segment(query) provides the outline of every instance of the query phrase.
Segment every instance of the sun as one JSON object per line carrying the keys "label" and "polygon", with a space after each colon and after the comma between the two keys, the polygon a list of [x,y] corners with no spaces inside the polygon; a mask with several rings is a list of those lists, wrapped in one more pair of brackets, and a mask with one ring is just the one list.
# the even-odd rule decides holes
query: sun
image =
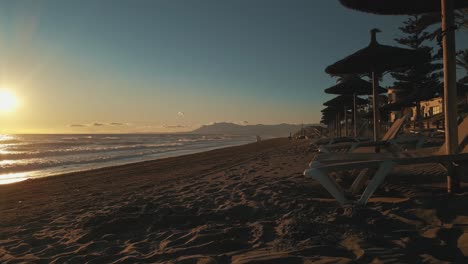
{"label": "sun", "polygon": [[0,112],[10,112],[14,110],[17,106],[18,104],[18,100],[14,93],[10,92],[12,91],[4,90],[0,90]]}

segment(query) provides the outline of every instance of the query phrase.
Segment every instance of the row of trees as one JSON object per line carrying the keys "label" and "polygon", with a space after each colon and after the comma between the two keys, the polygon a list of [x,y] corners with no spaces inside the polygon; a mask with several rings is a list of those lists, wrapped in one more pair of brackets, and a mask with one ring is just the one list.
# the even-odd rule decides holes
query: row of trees
{"label": "row of trees", "polygon": [[[403,105],[416,105],[417,121],[421,120],[421,109],[420,102],[426,100],[442,95],[443,89],[442,78],[443,80],[443,74],[441,38],[440,13],[411,16],[405,20],[399,29],[401,33],[401,37],[395,39],[396,42],[409,48],[414,49],[426,54],[428,56],[421,56],[421,60],[414,62],[415,67],[398,71],[389,72],[394,80],[393,88],[399,90],[399,98],[403,98],[402,101]],[[457,61],[458,68],[462,70],[462,76],[458,76],[460,83],[464,83],[468,85],[468,49],[465,47],[458,52]],[[457,30],[468,30],[468,9],[456,11],[456,20]],[[342,82],[353,76],[338,76],[337,82]],[[385,115],[380,117],[385,120]]]}
{"label": "row of trees", "polygon": [[[415,103],[416,105],[417,120],[421,119],[420,101],[430,99],[442,94],[442,88],[443,66],[441,62],[442,58],[441,37],[442,33],[440,27],[440,14],[424,14],[409,17],[399,29],[403,36],[394,40],[400,44],[407,47],[418,50],[427,54],[426,59],[414,62],[416,67],[399,71],[392,72],[391,75],[395,81],[394,87],[402,92],[403,101]],[[464,83],[468,83],[468,49],[459,50],[457,58],[457,64],[459,68],[463,69],[465,76],[461,76],[459,82]],[[456,18],[457,30],[468,30],[468,9],[457,11]]]}
{"label": "row of trees", "polygon": [[[411,69],[392,73],[392,76],[395,80],[395,87],[403,89],[410,89],[422,98],[427,94],[431,95],[432,92],[440,92],[429,89],[438,87],[442,75],[441,70],[444,66],[441,64],[442,54],[442,50],[440,44],[441,37],[440,22],[440,14],[427,14],[408,17],[403,26],[399,28],[403,36],[394,40],[402,45],[425,52],[429,55],[427,60],[415,62],[416,67]],[[468,29],[468,9],[456,11],[456,20],[457,30]],[[465,70],[465,76],[468,75],[468,50],[466,47],[458,52],[457,65],[461,68]],[[439,48],[435,48],[434,44],[439,44]]]}

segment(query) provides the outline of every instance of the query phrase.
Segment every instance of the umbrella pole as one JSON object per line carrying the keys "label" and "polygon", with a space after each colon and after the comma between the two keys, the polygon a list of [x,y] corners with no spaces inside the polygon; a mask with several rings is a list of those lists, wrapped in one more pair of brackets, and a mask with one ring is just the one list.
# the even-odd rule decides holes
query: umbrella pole
{"label": "umbrella pole", "polygon": [[[456,52],[455,48],[454,15],[454,0],[441,0],[442,19],[443,43],[444,84],[444,101],[445,123],[445,136],[446,154],[455,154],[457,150],[458,144],[457,117],[456,77]],[[449,193],[458,191],[460,187],[460,183],[459,180],[455,174],[452,165],[449,169],[449,173],[447,177],[447,187]]]}
{"label": "umbrella pole", "polygon": [[335,132],[335,128],[333,120],[331,120],[329,121],[328,132],[328,137],[331,138],[332,138]]}
{"label": "umbrella pole", "polygon": [[354,133],[354,137],[357,138],[357,113],[356,108],[357,110],[356,101],[356,93],[354,93],[353,96],[353,119]]}
{"label": "umbrella pole", "polygon": [[334,132],[333,135],[336,139],[337,133],[336,118],[335,116],[335,119],[333,121],[333,128]]}
{"label": "umbrella pole", "polygon": [[[379,82],[377,73],[373,71],[372,74],[372,79],[373,99],[373,112],[374,132],[374,141],[378,142],[379,136],[379,130],[378,111],[378,95],[377,90],[379,86]],[[378,151],[377,149],[376,147],[376,151]]]}
{"label": "umbrella pole", "polygon": [[342,135],[342,128],[340,116],[339,112],[337,112],[337,121],[338,123],[339,137],[343,136]]}
{"label": "umbrella pole", "polygon": [[[370,132],[370,127],[371,121],[368,115],[367,117],[366,131],[366,135],[369,139],[371,137]],[[368,105],[367,114],[369,114],[369,111],[371,107],[369,102]],[[367,97],[369,98],[367,98],[370,103],[370,96]]]}
{"label": "umbrella pole", "polygon": [[335,138],[339,137],[340,135],[339,136],[340,130],[340,125],[339,127],[338,123],[340,119],[339,114],[338,116],[338,112],[336,112],[335,117],[335,125],[336,131]]}
{"label": "umbrella pole", "polygon": [[344,108],[344,119],[345,123],[344,121],[345,129],[345,137],[349,136],[348,135],[348,125],[347,110],[345,105]]}
{"label": "umbrella pole", "polygon": [[336,129],[336,133],[335,138],[338,138],[339,136],[340,129],[338,128],[340,128],[339,125],[339,114],[340,113],[336,112],[335,125]]}
{"label": "umbrella pole", "polygon": [[336,123],[335,119],[332,120],[333,130],[333,136],[336,137]]}

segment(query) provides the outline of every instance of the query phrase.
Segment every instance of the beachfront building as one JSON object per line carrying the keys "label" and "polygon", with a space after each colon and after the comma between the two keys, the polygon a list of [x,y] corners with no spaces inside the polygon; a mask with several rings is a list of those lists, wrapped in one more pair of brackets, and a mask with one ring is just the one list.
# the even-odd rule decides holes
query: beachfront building
{"label": "beachfront building", "polygon": [[[420,102],[420,109],[422,118],[429,118],[443,113],[443,100],[441,96],[437,97],[426,100]],[[416,121],[417,117],[417,106],[403,106],[398,110],[394,109],[390,111],[389,120],[390,122],[394,122],[397,119],[405,114],[410,114],[410,121]],[[387,93],[388,97],[388,104],[397,104],[405,100],[406,93],[398,89],[394,88],[389,88]]]}
{"label": "beachfront building", "polygon": [[[438,97],[423,101],[420,103],[421,107],[421,111],[423,118],[427,118],[435,116],[443,113],[443,98],[441,97]],[[416,107],[412,107],[412,110],[414,114],[412,116],[412,121],[416,115]]]}
{"label": "beachfront building", "polygon": [[[443,96],[434,96],[436,97],[425,100],[420,101],[420,110],[421,116],[428,129],[429,128],[438,128],[439,126],[443,126]],[[398,110],[394,110],[390,111],[389,118],[389,122],[393,122],[398,118],[405,114],[410,113],[410,121],[416,121],[417,117],[417,108],[414,104],[413,106],[402,107]],[[388,88],[388,104],[395,104],[401,102],[405,100],[406,93],[397,89],[393,88]],[[464,112],[464,106],[468,105],[468,94],[464,88],[466,87],[459,87],[457,100],[459,107]]]}
{"label": "beachfront building", "polygon": [[[398,89],[394,87],[391,87],[387,88],[387,103],[390,105],[399,103],[403,101],[407,95],[405,91]],[[392,123],[399,118],[405,114],[412,110],[407,107],[398,107],[400,108],[390,110],[388,120]],[[416,112],[415,110],[414,113],[411,113],[411,116],[415,116]]]}

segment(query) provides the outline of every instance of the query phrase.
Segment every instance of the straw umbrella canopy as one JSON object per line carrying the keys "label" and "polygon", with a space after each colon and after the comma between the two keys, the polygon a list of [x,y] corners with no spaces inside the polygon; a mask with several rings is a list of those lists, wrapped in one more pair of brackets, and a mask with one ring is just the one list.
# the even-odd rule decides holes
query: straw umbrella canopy
{"label": "straw umbrella canopy", "polygon": [[366,74],[372,72],[379,73],[383,73],[389,70],[411,66],[415,59],[420,59],[423,54],[415,50],[379,44],[376,39],[376,33],[382,32],[378,29],[371,29],[371,41],[368,46],[337,62],[327,67],[325,71],[330,74],[334,75],[343,74]]}
{"label": "straw umbrella canopy", "polygon": [[374,124],[374,139],[376,142],[379,138],[379,132],[378,111],[376,111],[378,104],[378,76],[386,71],[394,69],[412,66],[412,62],[426,55],[414,50],[401,48],[379,44],[376,39],[376,33],[381,31],[377,29],[371,29],[371,43],[366,47],[339,61],[327,67],[325,70],[328,74],[336,75],[345,74],[363,74],[372,73],[373,94]]}
{"label": "straw umbrella canopy", "polygon": [[329,121],[336,119],[336,114],[339,112],[337,111],[339,110],[328,107],[320,112],[322,112],[322,118]]}
{"label": "straw umbrella canopy", "polygon": [[[457,114],[456,81],[456,68],[455,25],[454,10],[468,7],[468,0],[414,0],[410,1],[404,0],[339,0],[344,6],[361,11],[379,14],[395,15],[399,14],[403,15],[427,13],[432,12],[441,12],[442,28],[442,37],[444,73],[444,104],[445,126],[445,142],[447,154],[453,154],[457,151],[458,143]],[[453,183],[450,175],[448,178],[448,191],[451,192],[451,187],[459,189],[459,182]]]}
{"label": "straw umbrella canopy", "polygon": [[346,137],[348,133],[347,126],[348,122],[347,115],[347,109],[355,104],[358,105],[366,104],[367,102],[368,101],[357,97],[355,97],[352,95],[340,95],[324,103],[325,107],[326,106],[337,108],[341,108],[342,107],[344,111],[345,125],[345,129],[346,135]]}
{"label": "straw umbrella canopy", "polygon": [[[371,83],[362,79],[354,76],[343,79],[343,81],[338,83],[335,85],[325,89],[325,92],[329,94],[348,95],[369,95],[373,94],[372,85]],[[387,90],[379,86],[378,91],[379,94],[387,92],[385,91]]]}
{"label": "straw umbrella canopy", "polygon": [[[343,5],[349,8],[365,12],[378,14],[397,15],[404,15],[426,13],[437,12],[441,11],[441,0],[413,0],[409,1],[405,0],[339,0]],[[453,0],[453,7],[456,9],[461,8],[468,7],[468,4],[466,0]]]}
{"label": "straw umbrella canopy", "polygon": [[338,116],[341,111],[333,107],[327,107],[321,110],[322,115],[322,119],[321,122],[330,126],[332,124],[335,130],[335,135],[338,135],[338,125],[337,125],[339,118]]}
{"label": "straw umbrella canopy", "polygon": [[[352,106],[353,104],[354,99],[353,96],[349,95],[340,95],[322,104],[325,106],[332,107],[336,108],[346,106]],[[358,105],[366,104],[368,101],[364,99],[360,98],[357,98],[356,103]]]}
{"label": "straw umbrella canopy", "polygon": [[343,109],[337,108],[341,106],[335,105],[331,106],[328,106],[325,108],[321,110],[322,116],[322,117],[326,117],[330,119],[336,119],[336,115],[338,114],[342,115],[341,114],[343,111]]}
{"label": "straw umbrella canopy", "polygon": [[[349,76],[342,79],[343,80],[335,85],[326,89],[325,88],[325,92],[329,94],[348,95],[352,95],[355,100],[357,95],[371,95],[373,92],[371,83],[364,80],[356,76]],[[353,124],[354,136],[357,136],[357,106],[354,100],[353,105]],[[380,94],[386,92],[386,89],[382,88],[383,87],[378,87],[378,93]]]}

